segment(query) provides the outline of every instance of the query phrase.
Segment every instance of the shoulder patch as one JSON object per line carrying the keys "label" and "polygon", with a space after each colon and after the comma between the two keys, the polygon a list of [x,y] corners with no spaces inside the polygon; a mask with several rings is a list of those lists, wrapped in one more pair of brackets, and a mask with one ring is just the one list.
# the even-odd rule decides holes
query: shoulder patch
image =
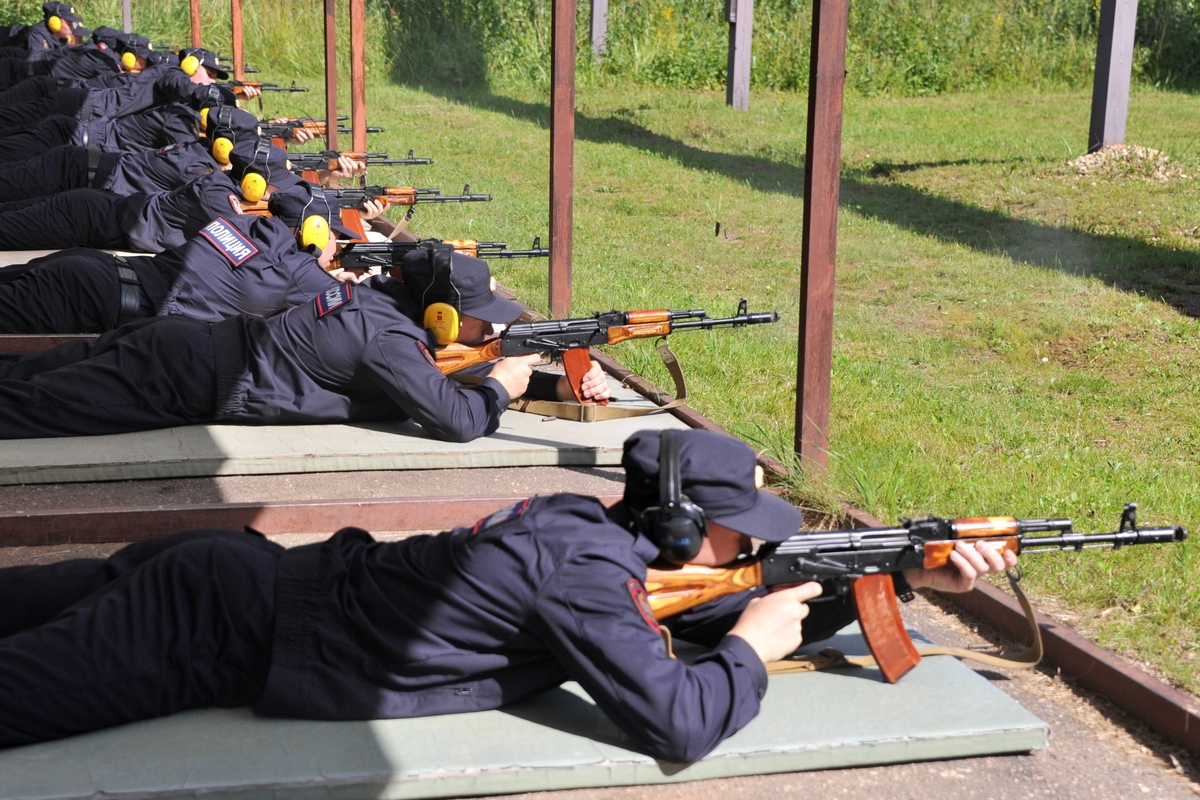
{"label": "shoulder patch", "polygon": [[199,231],[200,235],[217,249],[233,266],[238,267],[259,253],[259,249],[235,227],[221,217],[218,217]]}
{"label": "shoulder patch", "polygon": [[182,146],[183,142],[176,142],[163,147],[158,150],[158,154],[162,154],[170,152]]}
{"label": "shoulder patch", "polygon": [[242,215],[244,212],[239,200],[237,196],[232,193],[228,195],[228,199],[233,212],[237,215]]}
{"label": "shoulder patch", "polygon": [[500,510],[487,517],[479,520],[472,528],[471,535],[476,535],[482,532],[521,516],[530,505],[530,498]]}
{"label": "shoulder patch", "polygon": [[433,366],[438,367],[435,359],[424,342],[418,340],[417,344],[421,352],[429,363]]}
{"label": "shoulder patch", "polygon": [[661,633],[661,627],[654,615],[648,596],[641,582],[635,579],[631,579],[625,584],[635,606],[650,628],[656,633]]}
{"label": "shoulder patch", "polygon": [[350,302],[352,298],[351,283],[339,282],[337,286],[332,287],[316,297],[318,319],[335,311]]}

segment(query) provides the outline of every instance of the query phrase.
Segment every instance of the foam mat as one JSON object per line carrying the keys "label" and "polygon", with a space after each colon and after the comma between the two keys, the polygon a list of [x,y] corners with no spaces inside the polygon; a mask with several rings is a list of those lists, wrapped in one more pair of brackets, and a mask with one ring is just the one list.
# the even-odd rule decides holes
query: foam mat
{"label": "foam mat", "polygon": [[[1023,752],[1047,746],[1047,726],[975,672],[950,657],[927,658],[896,685],[883,684],[873,668],[772,676],[760,716],[703,760],[691,765],[660,763],[629,748],[628,741],[575,684],[567,684],[501,710],[450,716],[368,722],[311,722],[257,718],[245,710],[197,711],[45,744],[0,751],[0,799],[201,797],[205,800],[277,798],[428,798],[674,782],[709,778]],[[834,646],[850,654],[866,652],[855,625],[816,647]]]}
{"label": "foam mat", "polygon": [[[586,466],[619,465],[624,440],[636,430],[688,427],[668,413],[584,424],[506,410],[495,434],[466,444],[442,442],[428,437],[415,422],[351,425],[238,426],[204,425],[104,436],[24,440],[0,447],[0,485],[231,475],[345,471],[525,466]],[[622,406],[653,408],[654,404],[625,387],[613,387],[614,401]]]}

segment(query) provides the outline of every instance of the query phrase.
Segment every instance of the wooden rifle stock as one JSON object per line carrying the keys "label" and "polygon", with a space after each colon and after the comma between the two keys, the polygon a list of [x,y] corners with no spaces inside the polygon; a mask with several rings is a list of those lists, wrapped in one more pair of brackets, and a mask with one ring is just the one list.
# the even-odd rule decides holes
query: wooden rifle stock
{"label": "wooden rifle stock", "polygon": [[497,339],[488,342],[481,346],[475,347],[459,344],[451,344],[444,347],[437,348],[435,359],[439,370],[444,374],[449,375],[468,368],[501,358],[501,341]]}

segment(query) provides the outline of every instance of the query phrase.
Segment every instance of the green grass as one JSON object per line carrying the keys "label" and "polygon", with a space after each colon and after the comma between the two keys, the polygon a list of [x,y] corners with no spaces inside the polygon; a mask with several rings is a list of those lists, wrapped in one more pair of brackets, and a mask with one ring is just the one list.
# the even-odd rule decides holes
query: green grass
{"label": "green grass", "polygon": [[[828,481],[800,480],[799,489],[819,506],[843,499],[889,521],[915,514],[1070,516],[1081,530],[1112,530],[1125,500],[1139,502],[1145,524],[1178,523],[1200,531],[1200,294],[1200,159],[1196,140],[1200,98],[1147,90],[1132,97],[1128,140],[1169,152],[1190,178],[1158,183],[1127,175],[1104,179],[1081,178],[1065,164],[1084,149],[1090,99],[1084,94],[997,93],[917,99],[847,98]],[[699,307],[725,314],[745,295],[752,309],[779,309],[785,322],[736,332],[681,334],[671,340],[690,377],[691,403],[711,419],[787,461],[793,430],[805,122],[805,97],[756,91],[749,115],[728,110],[720,94],[628,87],[580,92],[577,123],[574,277],[575,314],[610,308]],[[377,84],[371,88],[371,122],[388,126],[370,147],[433,156],[435,166],[373,175],[373,179],[458,190],[464,180],[496,197],[495,203],[419,210],[412,227],[424,235],[501,239],[520,246],[547,227],[547,103],[535,91],[434,93]],[[1194,540],[1179,546],[1027,558],[1028,582],[1042,603],[1071,610],[1075,626],[1101,643],[1153,663],[1192,692],[1199,691],[1200,551]],[[546,307],[545,262],[496,262],[498,276],[531,304]],[[615,356],[661,385],[670,385],[648,342],[615,347]],[[296,110],[319,110],[320,96],[268,100],[272,114],[297,101]]]}

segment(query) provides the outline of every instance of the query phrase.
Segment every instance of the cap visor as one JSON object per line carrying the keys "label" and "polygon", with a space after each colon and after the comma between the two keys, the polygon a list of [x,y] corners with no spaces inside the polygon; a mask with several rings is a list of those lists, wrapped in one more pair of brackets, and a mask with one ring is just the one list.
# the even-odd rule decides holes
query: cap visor
{"label": "cap visor", "polygon": [[478,307],[472,308],[463,307],[462,313],[480,320],[497,324],[510,324],[516,321],[524,311],[523,306],[517,302],[503,298],[493,293],[490,301]]}
{"label": "cap visor", "polygon": [[796,534],[803,522],[803,514],[789,503],[764,490],[759,490],[757,499],[754,506],[746,511],[723,517],[714,517],[713,521],[744,534],[772,542],[780,542]]}
{"label": "cap visor", "polygon": [[359,239],[358,235],[339,223],[332,223],[330,226],[339,239]]}
{"label": "cap visor", "polygon": [[228,80],[230,77],[230,73],[224,70],[217,67],[210,67],[212,68],[217,78],[221,80]]}

